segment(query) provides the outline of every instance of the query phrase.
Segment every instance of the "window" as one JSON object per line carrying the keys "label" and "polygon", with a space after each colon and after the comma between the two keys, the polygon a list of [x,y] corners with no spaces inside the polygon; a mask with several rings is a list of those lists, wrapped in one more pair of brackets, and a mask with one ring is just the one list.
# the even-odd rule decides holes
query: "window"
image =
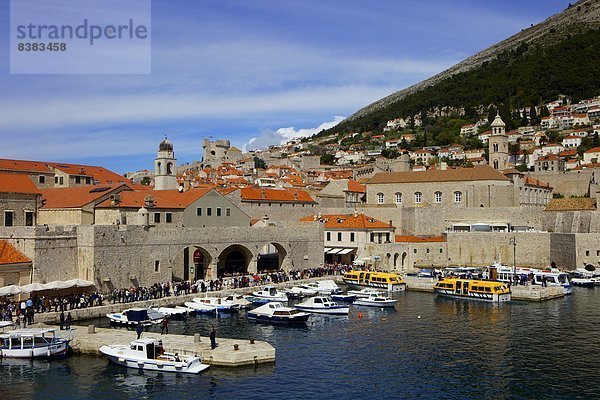
{"label": "window", "polygon": [[154,223],[160,223],[161,219],[160,217],[161,217],[160,213],[154,213]]}
{"label": "window", "polygon": [[38,175],[38,183],[40,184],[44,184],[45,182],[45,177],[44,175],[40,175],[39,177]]}
{"label": "window", "polygon": [[25,211],[25,225],[28,226],[33,226],[34,224],[34,213],[30,211]]}
{"label": "window", "polygon": [[384,194],[382,193],[378,193],[377,196],[377,203],[379,204],[383,204],[384,202]]}
{"label": "window", "polygon": [[55,184],[58,184],[59,181],[58,176],[55,176],[55,180],[54,178]]}
{"label": "window", "polygon": [[197,216],[202,216],[202,208],[198,207],[196,211],[197,211]]}
{"label": "window", "polygon": [[462,192],[458,191],[454,192],[454,202],[457,203],[457,204],[462,202]]}
{"label": "window", "polygon": [[342,232],[338,232],[337,235],[337,239],[338,241],[342,241]]}
{"label": "window", "polygon": [[212,216],[212,208],[208,207],[210,208],[206,208],[206,215],[208,216]]}
{"label": "window", "polygon": [[13,226],[14,220],[14,212],[12,211],[5,211],[4,220],[4,226],[9,227]]}
{"label": "window", "polygon": [[422,203],[422,194],[421,192],[417,192],[414,194],[415,198],[415,203],[419,204]]}
{"label": "window", "polygon": [[413,252],[415,253],[413,254],[417,254],[417,249],[415,248]]}
{"label": "window", "polygon": [[442,203],[442,192],[437,191],[437,192],[434,193],[434,202],[440,204],[438,203]]}
{"label": "window", "polygon": [[75,182],[76,184],[80,184],[81,182],[81,177],[79,176],[75,176]]}
{"label": "window", "polygon": [[165,213],[165,217],[166,223],[172,223],[172,213]]}
{"label": "window", "polygon": [[[587,249],[585,253],[586,257],[590,255],[590,251],[588,250]],[[5,225],[8,226],[10,225]],[[12,226],[11,224],[10,226]]]}
{"label": "window", "polygon": [[61,175],[61,177],[59,177],[59,185],[61,185],[61,187],[64,183],[64,179]]}
{"label": "window", "polygon": [[226,208],[226,215],[227,217],[231,216],[231,210],[230,208]]}
{"label": "window", "polygon": [[439,250],[440,255],[441,254],[443,253],[443,249],[441,247]]}
{"label": "window", "polygon": [[350,241],[353,242],[355,241],[355,234],[356,233],[352,232],[350,234]]}
{"label": "window", "polygon": [[326,239],[327,241],[331,241],[331,232],[327,232],[326,235]]}
{"label": "window", "polygon": [[390,234],[389,232],[385,234],[386,236],[386,242],[390,242]]}
{"label": "window", "polygon": [[395,203],[397,204],[401,204],[402,200],[402,194],[400,192],[396,192],[395,195]]}
{"label": "window", "polygon": [[375,242],[375,235],[372,231],[370,234],[370,242]]}
{"label": "window", "polygon": [[159,260],[155,260],[154,265],[154,272],[159,272],[160,268],[160,262]]}
{"label": "window", "polygon": [[85,180],[87,185],[91,184],[91,177],[86,177]]}
{"label": "window", "polygon": [[220,208],[216,208],[216,216],[220,217],[222,213],[221,211],[223,210]]}
{"label": "window", "polygon": [[494,143],[493,146],[493,150],[494,152],[498,152],[499,148],[498,144],[496,143]]}

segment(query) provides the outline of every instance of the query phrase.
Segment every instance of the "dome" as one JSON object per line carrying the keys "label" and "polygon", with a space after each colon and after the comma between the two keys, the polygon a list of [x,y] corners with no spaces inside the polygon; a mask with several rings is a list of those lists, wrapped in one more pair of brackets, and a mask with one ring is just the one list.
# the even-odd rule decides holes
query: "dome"
{"label": "dome", "polygon": [[159,145],[159,151],[173,151],[173,145],[165,136],[165,138]]}
{"label": "dome", "polygon": [[494,120],[491,124],[491,127],[504,127],[506,126],[502,119],[501,118],[499,114],[497,114]]}

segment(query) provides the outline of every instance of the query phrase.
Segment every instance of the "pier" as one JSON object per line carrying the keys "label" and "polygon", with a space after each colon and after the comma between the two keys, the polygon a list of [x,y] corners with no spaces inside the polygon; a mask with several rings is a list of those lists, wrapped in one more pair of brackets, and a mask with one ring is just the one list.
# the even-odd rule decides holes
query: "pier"
{"label": "pier", "polygon": [[[198,335],[178,335],[174,334],[162,335],[152,332],[144,332],[141,337],[150,337],[162,339],[165,351],[185,355],[199,355],[203,363],[218,366],[235,367],[249,365],[255,365],[275,362],[276,349],[267,342],[243,339],[217,338],[218,347],[211,351],[210,338]],[[99,348],[104,345],[127,345],[137,337],[136,331],[121,329],[98,328],[91,326],[76,326],[71,330],[57,331],[57,336],[72,339],[70,345],[75,353],[100,355]]]}
{"label": "pier", "polygon": [[[563,297],[565,296],[563,288],[558,286],[552,286],[544,287],[537,285],[513,285],[511,288],[511,299],[514,300],[538,302]],[[420,278],[408,276],[404,278],[407,285],[407,290],[409,291],[434,292],[433,287],[436,281],[432,278]]]}

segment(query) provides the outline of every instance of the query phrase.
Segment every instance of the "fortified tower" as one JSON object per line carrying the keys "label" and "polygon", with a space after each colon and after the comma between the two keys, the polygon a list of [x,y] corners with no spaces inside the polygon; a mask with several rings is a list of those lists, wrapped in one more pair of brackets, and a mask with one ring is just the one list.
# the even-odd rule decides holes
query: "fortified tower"
{"label": "fortified tower", "polygon": [[154,190],[173,190],[177,189],[176,168],[176,161],[173,149],[173,144],[165,138],[159,145],[159,149],[155,161],[155,167]]}
{"label": "fortified tower", "polygon": [[491,125],[491,134],[489,138],[489,163],[495,170],[503,170],[508,168],[508,161],[509,157],[508,146],[508,138],[505,132],[505,124],[498,113]]}

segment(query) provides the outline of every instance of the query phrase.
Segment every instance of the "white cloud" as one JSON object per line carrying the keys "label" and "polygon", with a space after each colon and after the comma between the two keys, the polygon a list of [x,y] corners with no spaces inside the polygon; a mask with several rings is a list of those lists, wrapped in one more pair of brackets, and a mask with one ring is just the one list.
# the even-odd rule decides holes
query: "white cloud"
{"label": "white cloud", "polygon": [[280,128],[275,131],[271,129],[263,129],[258,137],[254,137],[242,146],[244,151],[249,150],[262,149],[272,145],[282,144],[292,139],[297,138],[309,137],[323,130],[331,128],[344,120],[345,117],[341,116],[334,116],[334,120],[321,123],[318,127],[295,129],[295,127],[290,127]]}

